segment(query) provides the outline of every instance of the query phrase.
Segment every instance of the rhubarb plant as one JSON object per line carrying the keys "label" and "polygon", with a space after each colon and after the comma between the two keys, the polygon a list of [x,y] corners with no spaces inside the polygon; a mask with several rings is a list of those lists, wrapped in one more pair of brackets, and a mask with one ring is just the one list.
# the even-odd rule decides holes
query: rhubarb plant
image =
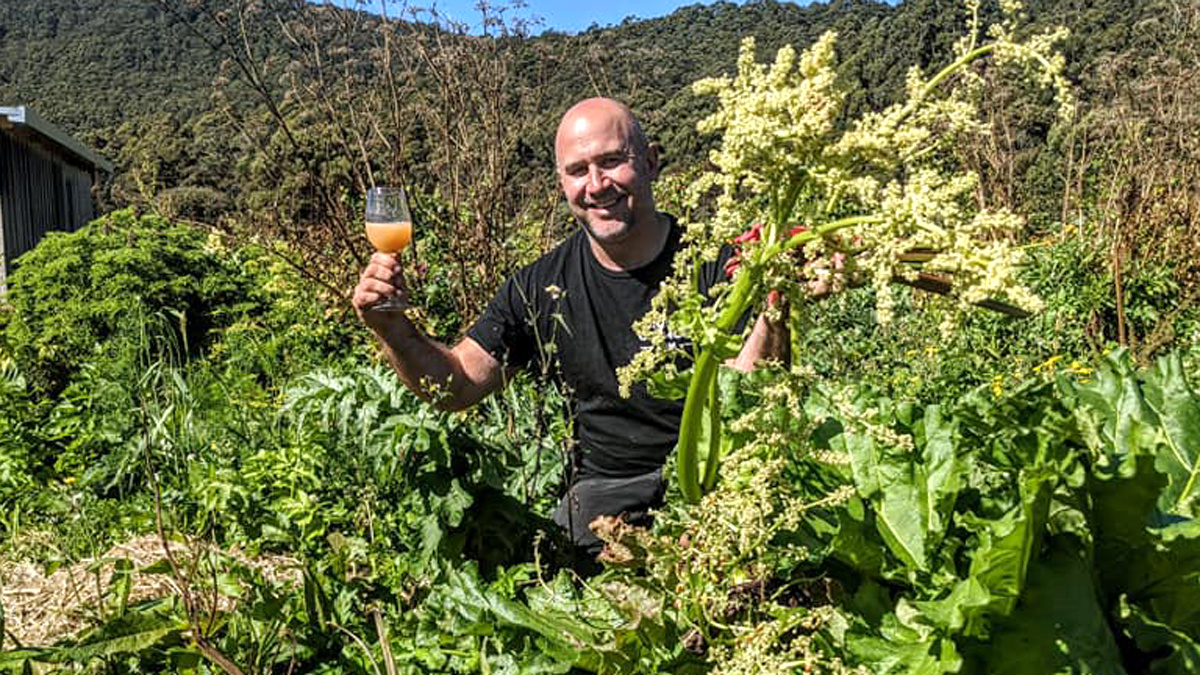
{"label": "rhubarb plant", "polygon": [[[1066,33],[1059,30],[1017,39],[1015,32],[1016,3],[1002,2],[1005,20],[984,29],[978,0],[970,0],[967,30],[956,46],[953,62],[930,75],[915,67],[908,74],[902,101],[838,127],[844,99],[835,72],[835,34],[827,33],[801,55],[786,45],[769,65],[756,62],[754,39],[743,41],[736,76],[704,79],[694,85],[695,92],[718,96],[719,110],[699,123],[700,132],[722,134],[721,146],[710,155],[713,168],[691,187],[687,202],[694,207],[709,199],[716,205],[710,218],[684,218],[686,247],[650,310],[635,327],[647,345],[619,375],[626,392],[635,380],[688,382],[678,445],[678,480],[685,498],[694,503],[716,483],[719,456],[729,449],[721,431],[717,371],[721,363],[737,353],[747,334],[736,330],[747,313],[758,309],[777,319],[778,310],[763,302],[772,289],[787,298],[794,313],[802,312],[816,281],[827,287],[831,275],[849,276],[873,287],[879,321],[886,324],[893,314],[893,281],[915,282],[921,273],[952,279],[951,297],[961,310],[995,298],[1030,312],[1040,309],[1040,300],[1016,279],[1021,250],[1012,241],[1025,222],[1019,214],[982,205],[977,198],[978,176],[953,162],[953,147],[965,137],[989,133],[974,102],[983,84],[981,64],[1030,78],[1030,86],[1052,89],[1063,115],[1072,108],[1061,57],[1052,48]],[[742,243],[740,262],[729,283],[718,288],[713,298],[698,297],[696,279],[700,262],[717,258],[721,247],[752,226],[761,234]],[[690,338],[691,354],[666,339],[668,332]],[[678,369],[691,359],[690,373]]]}

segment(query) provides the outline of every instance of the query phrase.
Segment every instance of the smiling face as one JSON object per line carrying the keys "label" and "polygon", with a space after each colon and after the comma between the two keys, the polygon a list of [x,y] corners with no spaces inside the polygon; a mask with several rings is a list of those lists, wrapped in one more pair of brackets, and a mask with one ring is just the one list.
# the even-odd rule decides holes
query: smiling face
{"label": "smiling face", "polygon": [[657,154],[649,145],[629,110],[619,103],[606,99],[589,99],[578,104],[568,111],[560,124],[556,138],[557,174],[570,209],[588,232],[594,242],[603,246],[620,245],[636,238],[656,222],[657,212],[651,187],[659,169]]}

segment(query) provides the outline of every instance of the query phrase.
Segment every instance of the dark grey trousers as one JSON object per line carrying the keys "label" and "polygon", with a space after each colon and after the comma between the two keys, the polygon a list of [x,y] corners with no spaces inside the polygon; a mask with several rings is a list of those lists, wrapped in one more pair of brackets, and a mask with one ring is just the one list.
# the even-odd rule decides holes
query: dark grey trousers
{"label": "dark grey trousers", "polygon": [[602,515],[622,515],[627,523],[646,526],[650,524],[649,510],[662,505],[665,488],[661,468],[650,473],[637,476],[616,478],[590,477],[577,480],[563,497],[553,515],[553,520],[568,533],[573,543],[578,547],[584,548],[593,558],[603,549],[603,542],[591,532],[588,525],[596,517]]}

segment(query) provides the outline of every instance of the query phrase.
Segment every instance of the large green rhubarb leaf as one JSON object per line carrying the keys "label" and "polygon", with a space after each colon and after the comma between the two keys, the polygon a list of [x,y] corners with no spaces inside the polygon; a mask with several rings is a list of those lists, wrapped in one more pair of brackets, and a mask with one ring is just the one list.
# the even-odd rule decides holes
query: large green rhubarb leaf
{"label": "large green rhubarb leaf", "polygon": [[[1164,630],[1155,632],[1162,639],[1168,639],[1173,631],[1193,639],[1200,634],[1200,522],[1185,519],[1167,523],[1156,505],[1168,479],[1157,470],[1155,459],[1147,454],[1140,454],[1133,460],[1108,470],[1093,472],[1088,485],[1092,503],[1091,523],[1095,552],[1095,570],[1100,580],[1105,603],[1113,612],[1120,601],[1135,611],[1121,612],[1131,623],[1123,628],[1134,637],[1151,624],[1162,624]],[[1186,651],[1186,645],[1178,644],[1177,649]]]}
{"label": "large green rhubarb leaf", "polygon": [[1121,464],[1135,454],[1146,453],[1154,456],[1156,468],[1169,479],[1156,502],[1162,512],[1191,517],[1195,516],[1195,503],[1200,494],[1200,400],[1187,381],[1179,355],[1165,357],[1140,379],[1127,354],[1120,350],[1110,356],[1092,382],[1078,385],[1075,390],[1080,403],[1075,410],[1077,422],[1100,465]]}
{"label": "large green rhubarb leaf", "polygon": [[995,622],[989,639],[963,647],[969,664],[966,672],[988,673],[992,675],[1057,675],[1061,674],[1126,675],[1115,640],[1096,595],[1085,547],[1073,535],[1062,535],[1048,539],[1045,553],[1030,565],[1027,584],[1012,614]]}
{"label": "large green rhubarb leaf", "polygon": [[[1032,467],[1021,474],[1020,481],[1021,503],[998,519],[963,518],[964,523],[976,532],[979,542],[971,557],[969,576],[983,586],[992,597],[988,611],[1003,616],[1012,612],[1025,587],[1029,566],[1038,553],[1042,534],[1045,530],[1054,478],[1045,468]],[[984,636],[987,631],[987,617],[982,613],[977,613],[975,619],[967,624],[966,635]]]}
{"label": "large green rhubarb leaf", "polygon": [[899,640],[895,635],[889,638],[852,636],[847,639],[847,647],[856,661],[866,666],[873,675],[937,675],[960,672],[962,661],[953,641],[945,639],[930,639],[914,637],[908,640]]}
{"label": "large green rhubarb leaf", "polygon": [[1119,459],[1135,453],[1144,448],[1153,448],[1157,440],[1157,416],[1141,395],[1135,371],[1126,350],[1118,350],[1109,356],[1105,364],[1095,372],[1092,382],[1077,386],[1077,394],[1083,405],[1076,410],[1077,420],[1089,445],[1104,458]]}
{"label": "large green rhubarb leaf", "polygon": [[1143,387],[1146,403],[1156,412],[1160,426],[1162,446],[1157,454],[1156,467],[1168,476],[1170,481],[1163,493],[1160,505],[1164,511],[1195,517],[1195,501],[1200,494],[1198,479],[1200,469],[1200,399],[1191,388],[1185,376],[1180,355],[1174,354],[1160,360],[1148,375]]}
{"label": "large green rhubarb leaf", "polygon": [[1161,675],[1193,675],[1200,672],[1200,647],[1195,638],[1164,623],[1150,618],[1147,613],[1138,607],[1129,604],[1126,598],[1121,598],[1119,616],[1126,632],[1142,652],[1158,655],[1149,671]]}
{"label": "large green rhubarb leaf", "polygon": [[[925,570],[927,566],[926,542],[930,521],[930,504],[925,494],[926,486],[923,468],[916,462],[913,451],[900,447],[892,447],[868,429],[848,427],[845,432],[845,447],[850,455],[854,481],[860,495],[874,507],[876,525],[879,533],[890,550],[908,567],[918,570]],[[891,425],[890,403],[881,399],[878,419],[867,423],[883,427]]]}
{"label": "large green rhubarb leaf", "polygon": [[956,452],[957,424],[943,417],[940,406],[932,405],[925,409],[923,424],[924,445],[921,449],[921,461],[920,472],[924,474],[926,486],[923,493],[926,503],[924,509],[927,514],[927,533],[930,548],[941,541],[949,525],[949,515],[962,484],[964,469]]}

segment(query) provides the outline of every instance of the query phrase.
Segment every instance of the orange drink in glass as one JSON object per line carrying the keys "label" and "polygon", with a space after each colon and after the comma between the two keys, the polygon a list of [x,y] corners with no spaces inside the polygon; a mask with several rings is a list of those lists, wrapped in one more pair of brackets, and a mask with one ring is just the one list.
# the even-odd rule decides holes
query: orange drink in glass
{"label": "orange drink in glass", "polygon": [[[413,234],[412,221],[404,190],[400,187],[373,187],[367,192],[365,214],[365,228],[368,239],[377,250],[383,253],[398,254],[411,243]],[[372,306],[371,310],[402,310],[407,307],[399,298],[393,295]]]}

